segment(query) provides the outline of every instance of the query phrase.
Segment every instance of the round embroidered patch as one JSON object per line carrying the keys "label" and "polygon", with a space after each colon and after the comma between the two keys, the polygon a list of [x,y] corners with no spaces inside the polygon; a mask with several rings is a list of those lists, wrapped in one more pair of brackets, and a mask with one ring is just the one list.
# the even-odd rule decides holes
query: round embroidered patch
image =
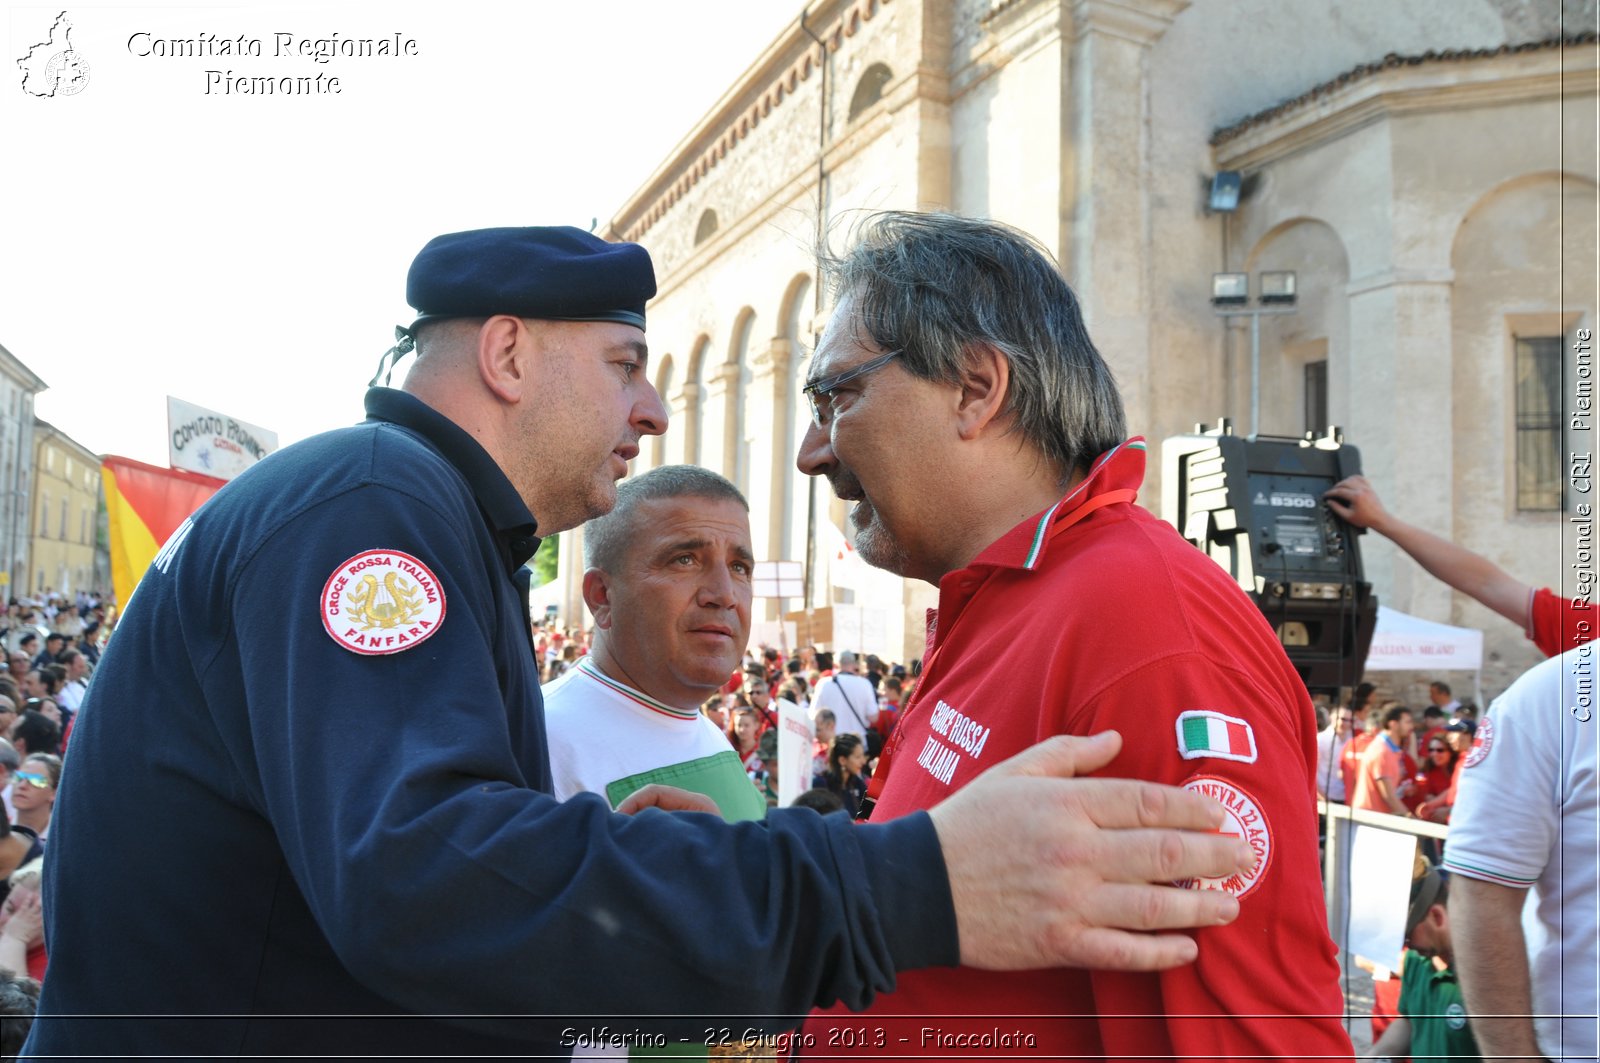
{"label": "round embroidered patch", "polygon": [[336,568],[325,585],[319,603],[322,621],[329,635],[342,646],[358,654],[392,654],[412,648],[435,633],[444,619],[446,606],[444,593],[438,579],[424,563],[409,554],[392,550],[372,550],[355,555]]}
{"label": "round embroidered patch", "polygon": [[1221,878],[1190,878],[1173,883],[1179,887],[1197,890],[1223,890],[1238,898],[1244,896],[1260,882],[1269,866],[1272,850],[1271,828],[1258,802],[1246,791],[1232,783],[1212,777],[1197,776],[1185,782],[1183,788],[1216,800],[1225,808],[1225,822],[1218,833],[1244,839],[1254,852],[1256,863],[1250,871]]}
{"label": "round embroidered patch", "polygon": [[1494,740],[1494,730],[1491,718],[1485,717],[1477,726],[1472,744],[1463,763],[1463,769],[1471,768],[1483,762],[1489,754]]}

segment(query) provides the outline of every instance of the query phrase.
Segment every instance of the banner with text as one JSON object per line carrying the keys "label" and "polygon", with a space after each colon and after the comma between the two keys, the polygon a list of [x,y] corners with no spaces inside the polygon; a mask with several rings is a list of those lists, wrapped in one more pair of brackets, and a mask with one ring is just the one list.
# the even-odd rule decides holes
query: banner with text
{"label": "banner with text", "polygon": [[178,399],[168,395],[169,439],[169,462],[174,467],[229,481],[279,447],[276,433]]}
{"label": "banner with text", "polygon": [[788,807],[802,793],[811,788],[812,778],[812,755],[814,739],[812,727],[807,712],[784,698],[776,702],[779,718],[777,765],[778,779],[777,791],[779,807]]}

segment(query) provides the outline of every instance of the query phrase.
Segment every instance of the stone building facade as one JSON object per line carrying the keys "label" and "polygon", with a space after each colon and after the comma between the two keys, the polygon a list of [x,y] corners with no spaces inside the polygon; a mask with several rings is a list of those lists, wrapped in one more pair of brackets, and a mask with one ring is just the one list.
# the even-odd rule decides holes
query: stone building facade
{"label": "stone building facade", "polygon": [[28,557],[34,460],[34,398],[49,386],[12,352],[0,345],[0,581],[0,600],[27,595]]}
{"label": "stone building facade", "polygon": [[49,593],[72,595],[85,590],[99,589],[96,558],[102,482],[100,457],[48,422],[35,420],[34,494],[26,594],[41,599]]}
{"label": "stone building facade", "polygon": [[[1299,310],[1263,323],[1260,432],[1292,435],[1333,422],[1362,450],[1365,470],[1404,517],[1476,549],[1530,582],[1563,587],[1563,494],[1549,467],[1572,403],[1550,374],[1576,371],[1575,336],[1596,327],[1596,16],[1594,0],[1304,0],[820,0],[766,49],[615,214],[605,235],[642,242],[655,257],[661,290],[649,309],[653,373],[672,413],[672,429],[646,446],[635,466],[691,461],[726,473],[749,495],[758,556],[814,562],[811,604],[870,613],[868,648],[904,659],[920,655],[922,613],[934,590],[838,564],[845,508],[792,467],[803,424],[804,356],[829,306],[814,266],[818,239],[846,240],[852,220],[880,208],[942,209],[1001,220],[1030,232],[1055,255],[1123,389],[1132,429],[1154,442],[1225,415],[1249,430],[1249,333],[1216,317],[1209,300],[1213,272],[1296,270]],[[1375,536],[1366,539],[1367,570],[1385,604],[1428,618],[1486,630],[1485,690],[1496,691],[1538,656],[1514,629],[1431,579]],[[581,545],[569,534],[561,551],[567,617],[581,616]],[[1238,210],[1208,213],[1205,190],[1219,170],[1243,174]],[[1159,508],[1155,461],[1141,498]]]}

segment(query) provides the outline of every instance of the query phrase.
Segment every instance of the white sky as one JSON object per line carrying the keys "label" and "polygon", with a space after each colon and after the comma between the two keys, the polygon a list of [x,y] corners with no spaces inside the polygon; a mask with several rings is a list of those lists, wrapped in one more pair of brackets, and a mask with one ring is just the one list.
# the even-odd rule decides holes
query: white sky
{"label": "white sky", "polygon": [[[397,324],[410,322],[403,283],[411,258],[432,235],[488,225],[605,223],[762,50],[801,12],[801,0],[566,0],[292,4],[259,2],[67,6],[74,47],[90,66],[88,87],[75,95],[41,99],[23,93],[17,59],[46,37],[62,6],[7,6],[0,86],[0,342],[51,386],[37,399],[37,413],[95,451],[167,465],[165,396],[171,394],[278,433],[280,444],[361,419],[361,394]],[[415,57],[335,58],[325,64],[271,54],[279,31],[303,38],[414,37]],[[336,75],[342,94],[296,96],[205,95],[208,68],[249,76]],[[263,56],[141,57],[130,53],[128,39],[139,32],[158,38],[260,38]]]}

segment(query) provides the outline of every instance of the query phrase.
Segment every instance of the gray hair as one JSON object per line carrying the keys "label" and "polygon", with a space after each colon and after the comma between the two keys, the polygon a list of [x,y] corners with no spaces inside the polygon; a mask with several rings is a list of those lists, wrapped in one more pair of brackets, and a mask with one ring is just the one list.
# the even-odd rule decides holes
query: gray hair
{"label": "gray hair", "polygon": [[748,502],[736,486],[721,475],[701,467],[688,465],[666,465],[618,483],[616,504],[609,513],[591,520],[584,525],[583,541],[587,565],[612,573],[621,564],[628,542],[634,537],[635,511],[639,503],[647,500],[686,497],[735,501],[748,512]]}
{"label": "gray hair", "polygon": [[1087,333],[1077,299],[1045,249],[1029,235],[1002,224],[941,213],[885,212],[868,217],[858,228],[854,246],[840,258],[823,253],[823,266],[839,297],[852,297],[856,326],[879,348],[902,351],[901,362],[915,377],[958,385],[972,347],[985,344],[1001,352],[1009,362],[1011,381],[1003,413],[1014,417],[1015,429],[1066,474],[1088,468],[1096,457],[1125,440],[1126,426],[1122,401],[1112,374]]}
{"label": "gray hair", "polygon": [[13,772],[19,769],[22,762],[19,754],[10,741],[0,738],[0,765]]}

